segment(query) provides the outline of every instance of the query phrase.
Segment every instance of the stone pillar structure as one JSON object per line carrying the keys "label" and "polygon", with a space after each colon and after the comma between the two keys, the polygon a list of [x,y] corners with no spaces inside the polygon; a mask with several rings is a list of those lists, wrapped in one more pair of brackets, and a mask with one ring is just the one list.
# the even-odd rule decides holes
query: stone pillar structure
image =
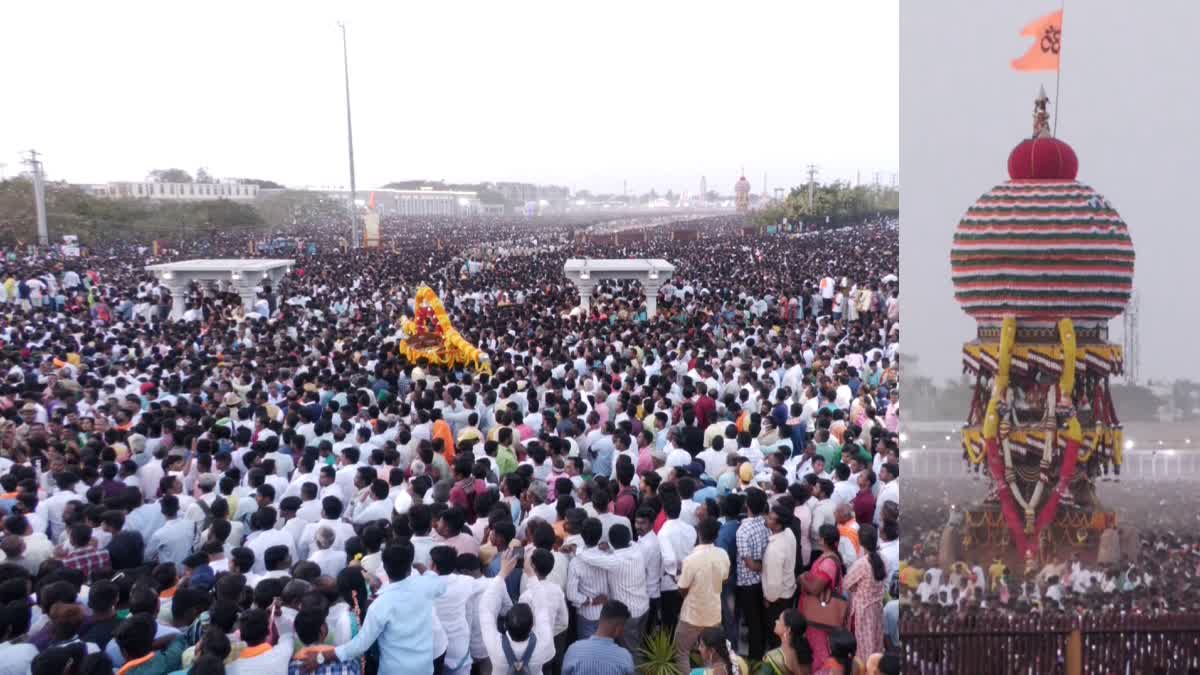
{"label": "stone pillar structure", "polygon": [[174,321],[181,319],[186,309],[186,299],[185,295],[187,290],[188,284],[187,280],[172,277],[162,279],[162,283],[170,292],[172,300],[172,306],[168,319]]}
{"label": "stone pillar structure", "polygon": [[564,273],[580,292],[580,307],[585,311],[590,311],[592,293],[598,281],[605,279],[636,279],[642,284],[646,304],[647,316],[652,319],[657,313],[657,294],[662,287],[671,277],[675,269],[673,265],[662,259],[569,259],[564,265]]}
{"label": "stone pillar structure", "polygon": [[580,296],[580,306],[585,313],[590,312],[591,300],[592,295],[595,288],[595,282],[590,279],[579,279],[574,281]]}
{"label": "stone pillar structure", "polygon": [[653,319],[657,313],[657,297],[662,285],[661,281],[657,279],[648,279],[641,282],[644,292],[646,307],[647,319]]}
{"label": "stone pillar structure", "polygon": [[185,294],[192,280],[209,289],[216,284],[223,284],[231,292],[237,293],[247,311],[252,311],[257,299],[256,288],[263,279],[271,279],[273,290],[294,264],[293,259],[198,259],[146,266],[145,270],[155,275],[172,294],[173,303],[170,315],[170,320],[179,320],[186,309]]}
{"label": "stone pillar structure", "polygon": [[233,280],[232,284],[241,299],[244,308],[247,313],[254,311],[257,295],[256,290],[257,282],[253,275],[247,274],[243,274],[241,277]]}

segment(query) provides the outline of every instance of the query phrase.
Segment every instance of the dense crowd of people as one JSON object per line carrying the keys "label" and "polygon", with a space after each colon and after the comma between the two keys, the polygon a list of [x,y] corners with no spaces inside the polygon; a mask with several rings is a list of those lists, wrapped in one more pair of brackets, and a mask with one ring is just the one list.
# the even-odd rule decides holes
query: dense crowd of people
{"label": "dense crowd of people", "polygon": [[[1200,573],[1200,541],[1195,510],[1171,509],[1166,494],[1189,491],[1190,482],[1147,483],[1139,480],[1103,484],[1098,494],[1105,508],[1118,513],[1122,553],[1119,560],[1099,560],[1095,546],[1074,547],[1060,541],[1050,559],[1027,566],[1008,557],[968,563],[979,558],[979,551],[962,551],[949,557],[941,538],[944,528],[962,526],[961,507],[979,501],[982,486],[973,480],[949,481],[910,475],[905,487],[926,497],[906,510],[906,527],[917,533],[900,569],[900,596],[904,619],[903,630],[921,634],[986,626],[987,632],[1002,633],[1006,626],[1022,635],[1040,625],[1046,628],[1077,624],[1082,618],[1097,629],[1107,625],[1114,640],[1123,641],[1126,655],[1149,655],[1146,643],[1152,639],[1172,639],[1173,632],[1141,633],[1116,628],[1132,621],[1170,620],[1182,627],[1200,621],[1200,594],[1192,582]],[[965,642],[931,640],[916,646],[908,641],[907,666],[920,672],[941,673],[936,664],[952,662],[959,651],[970,649]],[[1024,662],[1033,646],[1028,640],[1013,639],[1006,651],[1007,662]],[[1180,645],[1162,651],[1182,660],[1195,652],[1195,644],[1185,649]],[[1161,672],[1190,672],[1197,665],[1180,660]]]}
{"label": "dense crowd of people", "polygon": [[[300,256],[279,286],[262,285],[249,308],[225,283],[187,289],[182,316],[171,317],[171,291],[143,271],[152,250],[136,243],[98,247],[82,258],[13,253],[0,262],[0,634],[0,673],[149,675],[163,673],[634,673],[635,664],[657,661],[714,675],[899,672],[897,615],[900,582],[897,228],[894,221],[788,236],[745,233],[737,216],[692,223],[702,236],[688,242],[657,232],[622,244],[575,237],[585,220],[477,218],[385,219],[381,249],[343,253],[338,227],[313,225],[301,233],[319,253]],[[491,373],[405,361],[397,350],[420,284],[437,290],[457,331],[487,354]],[[677,265],[650,318],[637,282],[601,282],[587,311],[561,269],[569,257],[667,259]],[[164,246],[159,259],[244,257],[249,241],[222,236]]]}

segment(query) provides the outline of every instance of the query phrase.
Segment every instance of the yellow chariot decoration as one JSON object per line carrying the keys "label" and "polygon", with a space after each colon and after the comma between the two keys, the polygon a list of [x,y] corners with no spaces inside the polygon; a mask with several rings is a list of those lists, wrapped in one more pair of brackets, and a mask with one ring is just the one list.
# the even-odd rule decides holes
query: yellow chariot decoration
{"label": "yellow chariot decoration", "polygon": [[475,346],[470,343],[454,328],[438,295],[429,287],[421,286],[415,295],[415,319],[403,319],[402,328],[407,337],[400,342],[399,353],[413,364],[423,360],[431,364],[451,367],[470,366],[478,373],[491,374],[491,367],[486,355]]}

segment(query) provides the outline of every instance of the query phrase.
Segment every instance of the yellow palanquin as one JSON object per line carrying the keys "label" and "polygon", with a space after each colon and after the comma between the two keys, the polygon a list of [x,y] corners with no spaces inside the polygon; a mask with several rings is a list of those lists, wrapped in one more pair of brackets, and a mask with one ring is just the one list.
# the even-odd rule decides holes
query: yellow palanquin
{"label": "yellow palanquin", "polygon": [[423,286],[418,289],[415,299],[415,319],[405,319],[402,323],[402,328],[407,337],[400,342],[399,353],[413,363],[424,360],[432,364],[450,367],[469,366],[477,372],[491,373],[490,365],[485,354],[461,336],[453,326],[439,297],[430,287]]}

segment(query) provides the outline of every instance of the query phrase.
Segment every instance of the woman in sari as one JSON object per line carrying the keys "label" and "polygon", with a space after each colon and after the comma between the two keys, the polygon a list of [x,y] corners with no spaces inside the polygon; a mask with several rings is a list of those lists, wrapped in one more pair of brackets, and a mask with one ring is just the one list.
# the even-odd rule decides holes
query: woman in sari
{"label": "woman in sari", "polygon": [[[820,551],[810,570],[801,575],[798,580],[803,591],[800,602],[800,612],[805,611],[803,603],[830,590],[834,593],[841,593],[844,564],[837,550],[840,536],[836,526],[829,524],[820,526],[819,533]],[[823,664],[831,654],[829,629],[810,624],[806,628],[805,635],[811,648],[814,664]]]}
{"label": "woman in sari", "polygon": [[691,671],[691,675],[749,675],[747,664],[740,656],[733,652],[730,644],[727,640],[720,626],[705,629],[700,635],[697,646],[699,654],[704,665]]}
{"label": "woman in sari", "polygon": [[850,612],[851,622],[857,643],[857,658],[865,663],[871,654],[883,651],[883,602],[885,591],[886,570],[882,559],[878,552],[878,538],[876,528],[871,525],[861,525],[859,532],[859,541],[865,555],[859,557],[851,566],[846,575],[844,584],[851,597]]}
{"label": "woman in sari", "polygon": [[802,613],[797,610],[790,609],[784,611],[775,623],[774,630],[775,634],[781,641],[781,646],[764,655],[762,675],[811,675],[812,653],[806,637],[807,624]]}
{"label": "woman in sari", "polygon": [[858,647],[854,636],[849,631],[838,630],[833,632],[830,638],[831,653],[819,670],[815,671],[814,675],[865,675],[866,671],[864,663],[854,657]]}

